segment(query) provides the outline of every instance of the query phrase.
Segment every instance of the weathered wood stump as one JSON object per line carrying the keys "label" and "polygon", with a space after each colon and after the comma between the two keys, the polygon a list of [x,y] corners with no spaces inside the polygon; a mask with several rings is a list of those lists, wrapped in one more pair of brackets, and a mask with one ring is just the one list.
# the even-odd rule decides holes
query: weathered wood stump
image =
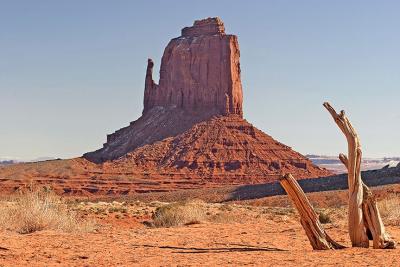
{"label": "weathered wood stump", "polygon": [[350,237],[353,247],[369,247],[369,240],[372,239],[374,248],[396,248],[396,243],[385,231],[379,212],[375,198],[369,188],[362,182],[361,171],[361,163],[362,153],[360,140],[354,128],[343,111],[338,114],[330,104],[326,102],[323,105],[329,112],[340,129],[346,137],[348,145],[348,157],[340,153],[339,158],[346,167],[348,171],[349,201],[349,221],[348,225]]}
{"label": "weathered wood stump", "polygon": [[290,173],[280,178],[280,183],[287,193],[290,199],[291,199],[299,213],[300,217],[300,221],[313,248],[315,250],[341,249],[346,247],[341,245],[336,242],[326,233],[319,220],[317,215],[297,181],[293,177]]}

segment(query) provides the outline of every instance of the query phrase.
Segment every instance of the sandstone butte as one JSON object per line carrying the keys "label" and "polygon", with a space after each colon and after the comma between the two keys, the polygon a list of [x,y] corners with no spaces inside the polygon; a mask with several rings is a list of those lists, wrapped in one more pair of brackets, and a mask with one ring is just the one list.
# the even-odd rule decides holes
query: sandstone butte
{"label": "sandstone butte", "polygon": [[193,26],[183,28],[180,36],[171,40],[165,49],[161,62],[159,83],[153,80],[154,61],[148,58],[145,78],[144,99],[144,109],[141,117],[127,126],[107,136],[107,141],[100,150],[84,154],[82,158],[16,165],[0,168],[0,179],[5,189],[14,190],[32,180],[45,184],[50,184],[62,193],[69,194],[130,194],[144,192],[158,192],[180,189],[214,187],[225,185],[264,183],[274,181],[284,173],[291,172],[297,179],[318,177],[332,175],[328,170],[313,165],[311,161],[302,155],[257,129],[243,118],[243,96],[242,92],[239,43],[237,36],[226,34],[223,22],[218,17],[194,21]]}

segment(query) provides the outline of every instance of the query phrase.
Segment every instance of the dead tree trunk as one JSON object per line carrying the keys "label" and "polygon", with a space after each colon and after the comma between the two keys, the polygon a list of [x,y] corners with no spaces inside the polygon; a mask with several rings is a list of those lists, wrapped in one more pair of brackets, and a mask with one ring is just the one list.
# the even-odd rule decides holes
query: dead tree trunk
{"label": "dead tree trunk", "polygon": [[376,201],[368,187],[362,182],[361,175],[361,161],[362,153],[360,141],[358,135],[343,111],[338,114],[330,104],[326,102],[324,106],[329,112],[339,127],[346,137],[348,145],[348,157],[340,153],[339,158],[346,167],[348,171],[349,201],[349,234],[353,247],[369,247],[369,239],[373,239],[374,248],[394,248],[396,244],[388,235],[386,232],[379,213]]}
{"label": "dead tree trunk", "polygon": [[287,193],[289,197],[294,204],[300,215],[300,221],[313,248],[315,250],[341,249],[346,247],[339,244],[332,239],[325,231],[319,221],[318,217],[307,198],[303,191],[297,182],[292,175],[288,174],[280,178],[280,183]]}
{"label": "dead tree trunk", "polygon": [[[385,232],[385,228],[381,219],[379,211],[376,200],[371,191],[362,181],[363,191],[363,197],[362,208],[367,236],[369,237],[369,240],[373,240],[373,248],[377,249],[379,248],[388,249],[392,249],[396,247],[396,242],[390,238],[390,236]],[[348,159],[344,154],[340,154],[339,158],[344,165],[348,168]],[[359,160],[361,161],[361,157]]]}

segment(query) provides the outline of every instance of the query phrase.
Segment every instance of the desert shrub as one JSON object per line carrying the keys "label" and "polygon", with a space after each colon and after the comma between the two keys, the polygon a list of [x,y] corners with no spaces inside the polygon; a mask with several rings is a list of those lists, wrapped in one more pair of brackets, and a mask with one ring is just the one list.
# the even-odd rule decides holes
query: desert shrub
{"label": "desert shrub", "polygon": [[382,217],[385,222],[386,223],[391,225],[400,226],[400,198],[397,196],[393,196],[382,200],[378,202],[378,205],[379,211]]}
{"label": "desert shrub", "polygon": [[22,234],[31,233],[37,231],[50,229],[53,230],[59,230],[68,232],[85,231],[93,231],[96,225],[92,222],[83,220],[79,218],[75,212],[68,209],[67,205],[63,202],[61,198],[56,195],[52,192],[46,189],[45,190],[35,188],[37,189],[30,189],[24,192],[20,192],[12,201],[0,208],[0,228],[11,230]]}
{"label": "desert shrub", "polygon": [[211,216],[210,216],[209,220],[212,222],[219,223],[232,223],[240,221],[243,219],[242,216],[239,216],[230,212],[219,212],[221,213],[217,213]]}
{"label": "desert shrub", "polygon": [[295,210],[293,208],[279,207],[274,207],[272,208],[266,208],[262,210],[263,215],[264,214],[281,215],[287,215],[287,216],[291,215],[295,213]]}
{"label": "desert shrub", "polygon": [[331,223],[332,221],[329,215],[329,214],[326,213],[322,211],[319,214],[319,219],[320,223],[324,224]]}
{"label": "desert shrub", "polygon": [[222,211],[232,211],[233,209],[234,208],[230,205],[228,204],[224,204],[222,205],[221,205],[219,209]]}
{"label": "desert shrub", "polygon": [[173,203],[158,207],[153,215],[153,223],[155,227],[167,227],[185,225],[199,223],[205,219],[206,215],[205,207],[203,202],[199,201],[187,201],[181,202]]}

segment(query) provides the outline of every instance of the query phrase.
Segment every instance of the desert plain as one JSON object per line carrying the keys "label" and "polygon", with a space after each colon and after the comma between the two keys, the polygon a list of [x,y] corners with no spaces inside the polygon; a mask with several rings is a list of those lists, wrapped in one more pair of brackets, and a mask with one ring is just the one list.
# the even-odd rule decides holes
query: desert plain
{"label": "desert plain", "polygon": [[[63,199],[58,202],[65,206],[69,213],[73,212],[77,218],[72,227],[60,227],[48,225],[42,229],[27,233],[18,233],[22,228],[15,228],[2,222],[0,236],[0,266],[218,266],[380,266],[398,266],[400,262],[400,250],[352,248],[348,237],[346,197],[348,193],[344,190],[326,192],[308,193],[308,197],[318,213],[325,229],[338,242],[348,247],[340,250],[314,251],[311,246],[299,221],[299,217],[286,195],[249,200],[215,203],[199,199],[184,199],[175,201],[174,204],[156,201],[143,201],[124,199],[106,201],[85,199]],[[374,191],[380,196],[379,205],[387,230],[395,240],[400,240],[400,187],[396,185],[374,187]],[[4,198],[0,203],[2,215],[6,209],[20,201],[21,196]],[[172,206],[172,213],[166,213],[166,217],[157,218],[156,212]],[[28,218],[22,218],[28,223]]]}
{"label": "desert plain", "polygon": [[[393,247],[400,239],[400,164],[386,166],[381,169],[361,172],[362,152],[358,135],[343,111],[337,113],[328,102],[324,104],[347,139],[349,154],[339,156],[345,173],[336,175],[333,171],[317,165],[305,156],[260,130],[244,119],[239,42],[237,36],[225,33],[225,25],[219,17],[200,19],[181,30],[181,35],[170,40],[162,56],[158,84],[153,79],[154,60],[148,58],[144,80],[143,113],[138,119],[108,135],[102,147],[72,159],[60,159],[0,166],[0,266],[400,266],[400,250]],[[315,211],[306,214],[318,228],[324,228],[331,238],[346,247],[342,249],[313,250],[304,227],[304,214],[294,207],[278,181],[290,174],[294,175]],[[380,249],[372,249],[372,241],[358,239],[368,235],[381,240]],[[275,116],[280,112],[275,110],[268,115]],[[305,204],[309,202],[303,200],[296,203]]]}

